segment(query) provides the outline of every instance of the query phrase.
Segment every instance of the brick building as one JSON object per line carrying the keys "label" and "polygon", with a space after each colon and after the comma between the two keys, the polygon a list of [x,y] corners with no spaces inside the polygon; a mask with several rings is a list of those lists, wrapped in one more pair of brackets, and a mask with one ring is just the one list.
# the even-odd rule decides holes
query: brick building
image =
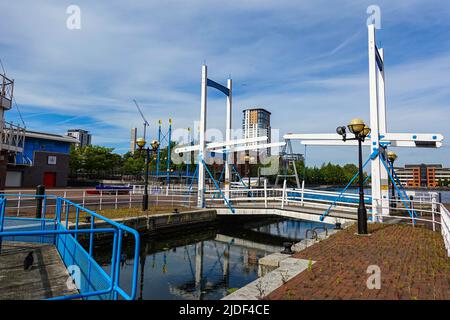
{"label": "brick building", "polygon": [[421,187],[432,188],[439,186],[439,181],[450,181],[450,168],[445,168],[439,164],[408,164],[403,167],[395,169],[398,176],[403,185],[407,187],[417,188]]}

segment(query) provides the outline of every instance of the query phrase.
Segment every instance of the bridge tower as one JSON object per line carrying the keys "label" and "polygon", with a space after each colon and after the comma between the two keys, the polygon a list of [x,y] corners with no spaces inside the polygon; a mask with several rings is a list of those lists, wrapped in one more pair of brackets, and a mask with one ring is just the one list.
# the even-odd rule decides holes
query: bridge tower
{"label": "bridge tower", "polygon": [[[281,152],[279,156],[279,168],[278,173],[276,177],[275,183],[275,187],[277,187],[279,182],[279,178],[283,178],[283,180],[287,180],[287,178],[294,177],[296,182],[296,186],[300,189],[301,187],[296,166],[295,164],[296,160],[296,156],[293,151],[292,144],[290,139],[286,139],[286,143],[283,147]],[[289,174],[289,167],[292,166],[293,174]]]}

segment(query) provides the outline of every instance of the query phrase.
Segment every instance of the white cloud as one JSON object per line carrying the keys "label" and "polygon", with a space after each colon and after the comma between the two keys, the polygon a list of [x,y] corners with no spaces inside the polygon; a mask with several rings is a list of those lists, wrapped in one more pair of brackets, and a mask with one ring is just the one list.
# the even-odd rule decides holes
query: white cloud
{"label": "white cloud", "polygon": [[[176,127],[192,126],[199,116],[200,66],[205,59],[209,66],[210,78],[224,83],[231,72],[235,84],[234,121],[236,127],[240,126],[242,109],[251,105],[262,105],[273,111],[273,127],[283,127],[283,131],[319,132],[330,131],[357,114],[368,119],[368,95],[365,23],[367,6],[371,1],[281,1],[197,1],[138,1],[130,5],[120,1],[76,1],[82,11],[82,30],[69,31],[65,27],[67,1],[17,1],[1,7],[5,12],[0,21],[0,30],[6,30],[0,40],[0,56],[6,64],[9,74],[16,79],[16,96],[29,125],[42,125],[48,112],[67,114],[67,122],[60,121],[47,130],[63,130],[80,116],[93,118],[89,128],[95,133],[94,142],[127,147],[130,126],[143,127],[131,99],[136,98],[143,107],[155,134],[157,120],[172,117]],[[394,130],[440,131],[448,136],[448,112],[450,55],[445,49],[450,48],[450,42],[415,44],[408,31],[422,28],[426,34],[429,23],[437,30],[448,30],[450,19],[449,5],[438,1],[377,1],[382,9],[383,29],[379,36],[386,44],[387,86],[390,126]],[[210,92],[208,124],[223,129],[225,103],[223,97]],[[329,161],[348,161],[354,159],[346,152],[337,151]],[[326,162],[329,153],[317,149],[316,163]],[[440,162],[448,162],[448,151],[436,153]],[[424,153],[414,153],[412,157],[419,160]],[[40,111],[43,117],[26,117]]]}

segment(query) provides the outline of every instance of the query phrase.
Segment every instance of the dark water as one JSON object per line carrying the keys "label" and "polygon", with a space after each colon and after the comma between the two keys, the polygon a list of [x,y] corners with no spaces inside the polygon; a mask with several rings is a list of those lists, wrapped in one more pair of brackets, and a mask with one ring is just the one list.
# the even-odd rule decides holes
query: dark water
{"label": "dark water", "polygon": [[[258,276],[258,259],[272,253],[282,251],[282,243],[286,241],[298,241],[304,238],[307,229],[325,225],[324,224],[306,221],[273,219],[261,219],[246,222],[238,221],[217,226],[203,228],[199,231],[180,232],[163,237],[142,238],[142,249],[140,261],[139,284],[138,297],[144,299],[195,299],[221,299],[233,288],[239,288],[255,280]],[[131,283],[132,266],[133,260],[129,259],[121,268],[121,285],[129,290],[129,283]],[[109,265],[105,263],[104,267],[109,273]],[[329,229],[333,226],[326,225]]]}

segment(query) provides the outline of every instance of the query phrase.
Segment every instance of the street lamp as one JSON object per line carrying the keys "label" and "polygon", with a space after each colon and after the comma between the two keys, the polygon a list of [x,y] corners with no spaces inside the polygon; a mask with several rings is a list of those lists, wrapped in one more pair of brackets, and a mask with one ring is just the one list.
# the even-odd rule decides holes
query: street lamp
{"label": "street lamp", "polygon": [[[389,151],[387,154],[388,160],[390,161],[391,165],[391,175],[393,178],[394,174],[394,163],[395,161],[398,157],[395,152]],[[391,181],[391,190],[393,202],[392,203],[392,207],[396,207],[395,196],[395,188],[394,181]]]}
{"label": "street lamp", "polygon": [[353,119],[347,126],[350,132],[354,134],[355,138],[348,139],[346,135],[346,126],[341,126],[336,129],[337,133],[342,136],[343,141],[352,140],[358,140],[359,158],[359,195],[358,218],[358,234],[363,235],[368,234],[367,227],[367,211],[365,206],[364,197],[364,190],[363,186],[364,180],[363,176],[362,159],[362,142],[364,142],[365,138],[370,134],[371,130],[361,119]]}
{"label": "street lamp", "polygon": [[[152,149],[153,153],[156,153],[159,147],[159,143],[156,139],[151,142],[151,150],[149,147],[145,148],[146,152],[146,157],[145,168],[146,166],[144,181],[144,191],[143,195],[142,210],[147,212],[148,208],[148,180],[149,170],[150,156],[150,152]],[[146,142],[144,138],[139,138],[135,141],[139,149],[139,152],[143,150],[146,144]]]}

